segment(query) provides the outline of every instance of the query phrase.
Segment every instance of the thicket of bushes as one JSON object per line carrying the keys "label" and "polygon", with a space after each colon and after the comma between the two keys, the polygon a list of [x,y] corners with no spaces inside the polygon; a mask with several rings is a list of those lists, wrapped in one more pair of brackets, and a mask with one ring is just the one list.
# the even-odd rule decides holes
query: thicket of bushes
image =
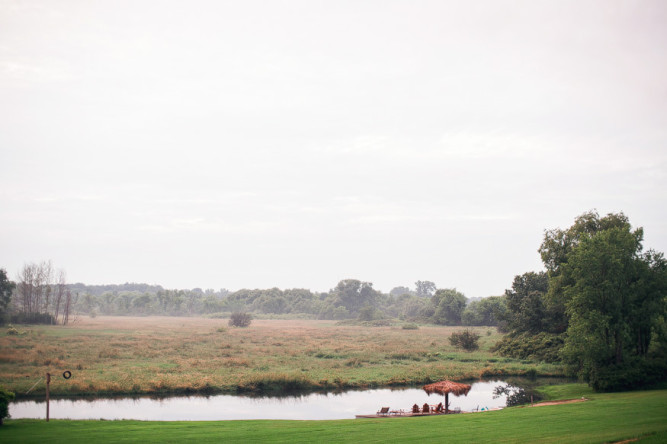
{"label": "thicket of bushes", "polygon": [[9,404],[15,397],[14,393],[5,390],[0,387],[0,425],[2,425],[4,419],[9,417]]}
{"label": "thicket of bushes", "polygon": [[460,332],[456,332],[452,333],[449,339],[450,344],[458,348],[462,348],[467,351],[473,351],[478,349],[479,347],[478,341],[481,336],[470,329],[466,329]]}
{"label": "thicket of bushes", "polygon": [[56,320],[52,314],[48,313],[13,313],[8,316],[9,323],[14,324],[43,324],[52,325],[56,324]]}
{"label": "thicket of bushes", "polygon": [[248,313],[244,312],[236,312],[232,313],[228,322],[230,326],[237,327],[247,327],[251,324],[252,320],[252,315]]}
{"label": "thicket of bushes", "polygon": [[536,333],[525,333],[519,333],[509,334],[499,341],[492,349],[493,352],[497,352],[501,355],[518,359],[527,359],[552,363],[561,361],[559,354],[564,342],[564,334],[555,334],[544,332]]}
{"label": "thicket of bushes", "polygon": [[597,367],[592,369],[589,381],[590,385],[594,390],[603,392],[636,390],[637,388],[654,385],[664,381],[667,374],[667,364],[664,359],[640,359],[635,357],[619,365],[614,364],[604,367]]}

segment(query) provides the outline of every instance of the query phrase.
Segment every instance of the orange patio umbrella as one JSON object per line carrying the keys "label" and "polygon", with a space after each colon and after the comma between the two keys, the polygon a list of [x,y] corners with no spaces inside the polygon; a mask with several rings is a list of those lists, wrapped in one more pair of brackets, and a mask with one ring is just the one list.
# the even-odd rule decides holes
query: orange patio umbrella
{"label": "orange patio umbrella", "polygon": [[471,388],[471,385],[446,380],[426,385],[423,388],[429,396],[431,393],[437,393],[445,396],[445,414],[449,413],[449,404],[448,397],[449,393],[453,393],[456,396],[467,395]]}

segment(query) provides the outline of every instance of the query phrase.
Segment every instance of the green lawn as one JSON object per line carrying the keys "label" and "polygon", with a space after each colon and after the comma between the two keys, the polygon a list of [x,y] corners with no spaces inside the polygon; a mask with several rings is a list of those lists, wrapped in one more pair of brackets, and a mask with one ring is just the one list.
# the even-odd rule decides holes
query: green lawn
{"label": "green lawn", "polygon": [[470,414],[417,418],[368,419],[328,421],[239,421],[199,422],[81,421],[54,420],[49,423],[37,420],[9,420],[0,429],[0,441],[11,443],[141,442],[145,443],[162,442],[254,442],[259,441],[282,442],[354,442],[361,443],[384,442],[422,442],[429,440],[440,442],[501,442],[542,442],[603,443],[639,438],[641,442],[667,442],[667,390],[662,390],[608,394],[592,394],[582,385],[572,385],[560,390],[572,397],[585,393],[589,401],[570,404],[539,407],[519,407],[496,411]]}

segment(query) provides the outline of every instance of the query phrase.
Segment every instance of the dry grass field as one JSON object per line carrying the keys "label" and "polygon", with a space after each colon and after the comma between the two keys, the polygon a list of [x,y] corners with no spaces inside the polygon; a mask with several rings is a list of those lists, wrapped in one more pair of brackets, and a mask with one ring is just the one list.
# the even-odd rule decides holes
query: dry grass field
{"label": "dry grass field", "polygon": [[[70,326],[19,326],[19,335],[9,335],[4,328],[0,334],[0,384],[22,396],[47,372],[57,375],[52,381],[51,392],[55,395],[91,394],[205,393],[246,391],[257,392],[417,384],[447,378],[462,380],[494,375],[560,375],[562,369],[556,366],[517,361],[493,355],[488,349],[501,337],[493,328],[480,327],[475,329],[480,335],[480,350],[469,353],[454,349],[449,343],[448,336],[461,328],[432,326],[423,326],[416,330],[388,327],[340,326],[333,321],[291,320],[255,320],[249,328],[229,328],[225,319],[158,317],[82,317]],[[40,382],[31,394],[44,394],[44,382]],[[72,379],[66,380],[60,376],[65,369],[72,371]]]}

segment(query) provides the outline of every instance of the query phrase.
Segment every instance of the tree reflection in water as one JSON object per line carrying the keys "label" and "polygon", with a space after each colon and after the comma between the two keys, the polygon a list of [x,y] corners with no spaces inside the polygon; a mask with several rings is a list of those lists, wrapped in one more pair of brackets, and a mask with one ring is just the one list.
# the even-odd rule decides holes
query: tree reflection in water
{"label": "tree reflection in water", "polygon": [[493,393],[493,398],[495,399],[501,396],[506,396],[506,406],[509,407],[525,404],[537,401],[541,399],[539,393],[535,391],[534,386],[530,385],[522,386],[515,385],[511,383],[506,383],[508,384],[495,387]]}

